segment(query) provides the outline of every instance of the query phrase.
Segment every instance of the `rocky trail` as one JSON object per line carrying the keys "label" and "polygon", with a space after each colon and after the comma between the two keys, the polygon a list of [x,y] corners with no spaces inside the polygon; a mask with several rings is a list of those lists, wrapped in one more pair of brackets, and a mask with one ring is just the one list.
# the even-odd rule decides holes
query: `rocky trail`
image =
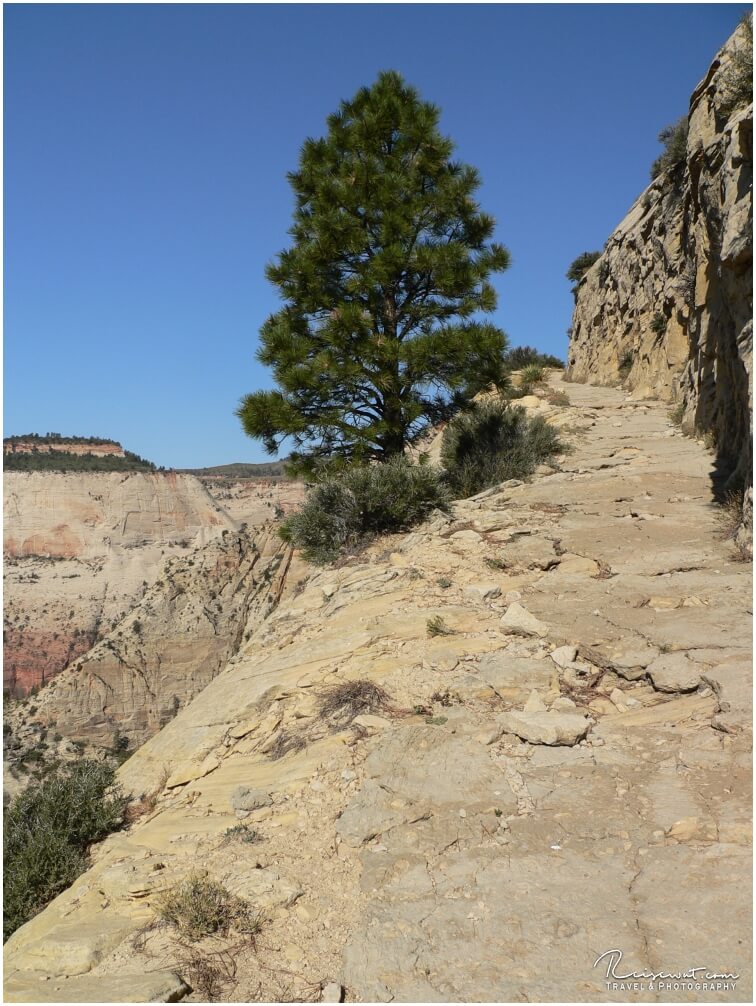
{"label": "rocky trail", "polygon": [[[570,405],[527,402],[562,427],[573,450],[528,484],[508,483],[463,502],[409,534],[385,538],[332,569],[315,572],[282,602],[206,689],[124,764],[119,774],[127,791],[156,794],[139,821],[99,845],[89,871],[6,943],[6,1001],[149,1001],[204,1000],[209,968],[215,967],[214,996],[234,1001],[593,1001],[751,1001],[750,946],[751,892],[751,569],[722,534],[709,478],[713,455],[670,423],[664,403],[630,400],[622,390],[569,384],[554,376],[551,388],[569,397]],[[168,927],[150,928],[159,893],[199,869],[261,909],[266,921],[255,941],[212,938],[188,953]],[[607,985],[607,951],[623,952],[616,973],[702,969],[739,976],[734,988],[631,991]],[[330,685],[357,681],[371,703],[337,706]]]}

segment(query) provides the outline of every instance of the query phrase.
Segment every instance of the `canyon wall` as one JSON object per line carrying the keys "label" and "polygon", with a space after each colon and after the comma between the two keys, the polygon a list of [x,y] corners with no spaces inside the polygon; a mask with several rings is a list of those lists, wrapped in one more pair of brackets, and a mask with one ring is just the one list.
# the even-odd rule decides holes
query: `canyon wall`
{"label": "canyon wall", "polygon": [[244,638],[274,608],[292,581],[286,577],[291,563],[291,550],[281,542],[271,524],[252,533],[229,530],[185,556],[176,556],[165,563],[159,577],[122,621],[83,657],[72,664],[36,697],[37,718],[69,739],[86,741],[108,747],[120,743],[132,750],[162,727],[221,671]]}
{"label": "canyon wall", "polygon": [[578,284],[566,373],[569,380],[609,385],[623,381],[634,399],[658,397],[678,405],[683,431],[706,436],[717,449],[716,475],[724,476],[732,488],[743,488],[752,478],[751,428],[752,390],[752,104],[732,110],[732,72],[738,49],[751,44],[746,27],[741,26],[718,54],[708,72],[691,97],[685,162],[661,173],[641,195],[607,241],[603,253]]}
{"label": "canyon wall", "polygon": [[168,473],[103,473],[7,472],[4,481],[4,638],[4,687],[14,695],[42,685],[87,650],[122,619],[155,580],[164,561],[237,526],[233,520],[193,476]]}

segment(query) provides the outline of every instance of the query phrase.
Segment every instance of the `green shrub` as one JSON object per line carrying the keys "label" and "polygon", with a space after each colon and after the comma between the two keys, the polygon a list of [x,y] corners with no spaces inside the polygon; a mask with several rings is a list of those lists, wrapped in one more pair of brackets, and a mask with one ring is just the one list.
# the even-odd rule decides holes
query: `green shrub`
{"label": "green shrub", "polygon": [[668,413],[668,418],[670,422],[679,427],[681,426],[685,412],[685,402],[678,402]]}
{"label": "green shrub", "polygon": [[687,142],[689,123],[687,114],[672,124],[664,127],[658,135],[658,141],[664,145],[664,150],[653,163],[651,169],[651,180],[657,178],[661,173],[679,168],[685,161],[687,154]]}
{"label": "green shrub", "polygon": [[493,400],[485,403],[477,403],[469,410],[455,417],[446,428],[442,442],[441,457],[451,488],[458,498],[464,498],[511,478],[523,479],[531,475],[539,463],[564,449],[554,428],[547,424],[542,417],[528,418],[524,409],[501,401]]}
{"label": "green shrub", "polygon": [[262,919],[247,902],[231,893],[225,886],[209,878],[196,874],[191,874],[183,881],[165,893],[157,904],[157,913],[161,921],[174,927],[186,938],[193,941],[218,933],[226,933],[232,927],[240,932],[252,934],[260,931]]}
{"label": "green shrub", "polygon": [[455,634],[453,629],[446,624],[442,616],[436,615],[427,620],[426,626],[428,635],[432,637]]}
{"label": "green shrub", "polygon": [[729,62],[722,71],[722,99],[720,105],[721,112],[727,119],[737,110],[750,104],[753,99],[753,34],[752,15],[749,11],[741,21],[742,31],[736,42]]}
{"label": "green shrub", "polygon": [[537,364],[530,364],[524,368],[521,374],[521,381],[522,385],[530,386],[544,382],[546,378],[546,373],[544,368]]}
{"label": "green shrub", "polygon": [[659,335],[663,334],[666,330],[667,325],[667,321],[664,315],[660,312],[656,312],[650,324],[651,331]]}
{"label": "green shrub", "polygon": [[4,939],[44,908],[47,903],[68,886],[86,869],[88,846],[121,826],[127,800],[118,788],[112,788],[115,770],[102,762],[80,761],[65,769],[59,769],[39,785],[31,785],[14,800],[4,817]]}
{"label": "green shrub", "polygon": [[530,346],[514,347],[505,354],[504,359],[505,368],[509,371],[520,370],[529,365],[536,364],[542,367],[564,369],[565,365],[563,361],[557,357],[550,354],[544,354]]}
{"label": "green shrub", "polygon": [[283,523],[279,532],[282,538],[301,550],[307,560],[320,564],[333,561],[343,547],[353,544],[370,535],[406,529],[423,520],[434,509],[448,510],[450,497],[440,471],[429,464],[412,464],[403,457],[397,457],[385,463],[349,469],[337,476],[327,477],[310,490],[302,508]]}
{"label": "green shrub", "polygon": [[584,275],[601,256],[601,251],[586,251],[577,256],[570,265],[566,274],[566,278],[573,284],[572,289],[572,293],[576,296],[578,286]]}
{"label": "green shrub", "polygon": [[632,368],[634,360],[634,354],[632,350],[626,350],[619,359],[618,363],[618,367],[620,375],[623,378],[627,376]]}

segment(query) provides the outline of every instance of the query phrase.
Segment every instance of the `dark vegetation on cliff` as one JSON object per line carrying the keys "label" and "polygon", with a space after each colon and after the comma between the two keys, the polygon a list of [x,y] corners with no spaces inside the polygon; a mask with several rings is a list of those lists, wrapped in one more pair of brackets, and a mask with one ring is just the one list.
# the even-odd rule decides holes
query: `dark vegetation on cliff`
{"label": "dark vegetation on cliff", "polygon": [[33,451],[26,453],[5,453],[3,462],[4,470],[24,472],[46,471],[53,472],[154,472],[160,470],[151,462],[129,451],[124,451],[124,456],[114,455],[75,454],[64,451]]}
{"label": "dark vegetation on cliff", "polygon": [[209,477],[222,477],[240,479],[255,479],[263,477],[287,477],[286,472],[287,461],[285,459],[261,463],[237,463],[199,468],[187,468],[175,469],[180,473]]}
{"label": "dark vegetation on cliff", "polygon": [[15,799],[4,815],[4,940],[45,907],[48,902],[72,883],[87,867],[87,853],[91,844],[122,825],[127,800],[117,787],[113,787],[114,769],[103,762],[82,761],[60,769],[37,785],[31,785]]}
{"label": "dark vegetation on cliff", "polygon": [[577,256],[570,265],[566,274],[566,278],[573,284],[572,289],[573,296],[577,296],[577,290],[580,281],[588,270],[601,256],[601,251],[586,251]]}
{"label": "dark vegetation on cliff", "polygon": [[95,445],[99,444],[120,447],[120,443],[108,438],[93,436],[88,437],[76,436],[66,436],[53,432],[49,432],[43,435],[35,433],[8,436],[3,439],[4,446],[30,442],[40,445],[84,445],[88,444]]}

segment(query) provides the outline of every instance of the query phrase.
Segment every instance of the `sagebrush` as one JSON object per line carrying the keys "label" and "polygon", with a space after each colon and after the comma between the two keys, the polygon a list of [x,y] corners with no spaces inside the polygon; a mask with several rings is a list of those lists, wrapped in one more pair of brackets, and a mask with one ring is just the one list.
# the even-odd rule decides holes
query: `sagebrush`
{"label": "sagebrush", "polygon": [[458,498],[467,497],[506,480],[514,478],[523,479],[531,475],[539,463],[564,450],[556,430],[541,417],[529,418],[523,408],[495,399],[487,402],[475,403],[473,407],[454,418],[446,428],[442,441],[441,458],[451,489]]}
{"label": "sagebrush", "polygon": [[303,557],[314,563],[323,564],[334,560],[342,549],[374,534],[408,529],[424,519],[435,509],[448,510],[451,496],[440,471],[429,464],[413,464],[400,456],[385,463],[349,469],[337,476],[328,477],[311,488],[302,508],[283,523],[279,531],[282,538],[301,550]]}
{"label": "sagebrush", "polygon": [[504,360],[505,368],[509,371],[520,370],[529,365],[534,364],[542,367],[564,369],[565,365],[561,359],[553,355],[544,353],[530,346],[522,346],[513,348],[505,353]]}
{"label": "sagebrush", "polygon": [[753,34],[752,15],[749,11],[741,21],[741,33],[736,39],[729,62],[722,71],[722,95],[720,110],[726,118],[739,109],[751,103],[753,99]]}

